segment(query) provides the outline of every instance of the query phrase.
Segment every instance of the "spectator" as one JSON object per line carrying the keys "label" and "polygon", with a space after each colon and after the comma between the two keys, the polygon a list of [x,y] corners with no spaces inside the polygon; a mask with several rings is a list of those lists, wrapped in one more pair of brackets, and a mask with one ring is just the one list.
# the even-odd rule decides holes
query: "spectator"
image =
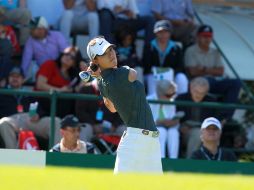
{"label": "spectator", "polygon": [[[155,123],[160,133],[159,140],[160,140],[161,150],[161,154],[162,158],[166,158],[166,145],[167,147],[168,157],[171,158],[178,158],[179,146],[179,139],[180,137],[178,129],[179,127],[179,119],[175,118],[176,114],[176,106],[174,105],[152,104],[150,104],[151,109]],[[157,82],[156,89],[156,93],[153,94],[149,96],[147,96],[147,99],[154,100],[172,100],[173,102],[176,91],[176,86],[173,82],[166,80],[160,80],[158,81]]]}
{"label": "spectator", "polygon": [[91,143],[82,141],[78,138],[80,138],[80,133],[81,129],[79,121],[75,116],[71,115],[67,115],[62,119],[61,123],[61,127],[60,131],[62,136],[60,143],[56,144],[50,151],[50,152],[54,152],[73,153],[80,153],[87,154],[85,153],[97,154],[97,152],[95,148]]}
{"label": "spectator", "polygon": [[98,0],[97,5],[99,10],[100,24],[100,34],[101,34],[107,39],[111,42],[114,42],[114,36],[112,36],[112,29],[114,30],[113,31],[121,26],[127,26],[131,28],[134,32],[136,32],[142,29],[145,29],[145,42],[148,43],[153,37],[152,29],[154,24],[154,18],[150,16],[141,16],[139,15],[139,11],[137,7],[136,0],[114,0],[110,1],[104,0]]}
{"label": "spectator", "polygon": [[[50,117],[46,117],[45,112],[41,109],[41,105],[39,104],[36,114],[29,113],[29,109],[30,103],[34,103],[36,100],[30,97],[22,95],[16,95],[1,95],[0,110],[0,134],[5,144],[5,147],[13,149],[17,148],[17,134],[21,130],[30,130],[34,132],[36,136],[39,136],[48,140],[50,131]],[[9,89],[22,90],[23,88],[24,76],[20,67],[14,67],[11,71],[8,78],[8,85],[5,87]],[[60,127],[60,120],[57,118],[55,118],[55,127],[56,131],[54,136],[56,143],[60,139],[60,135],[58,131]]]}
{"label": "spectator", "polygon": [[233,152],[229,150],[226,150],[220,147],[220,140],[222,131],[222,127],[220,121],[213,117],[209,117],[204,120],[201,126],[201,133],[200,138],[202,142],[202,146],[192,154],[191,159],[207,160],[222,161],[237,161],[237,158]]}
{"label": "spectator", "polygon": [[29,30],[28,25],[31,18],[31,14],[29,10],[26,7],[26,0],[18,0],[14,1],[6,0],[1,0],[0,3],[0,23],[9,24],[20,28],[19,33],[20,35],[19,40],[21,45],[23,46],[26,42],[29,36]]}
{"label": "spectator", "polygon": [[[197,43],[186,50],[185,57],[185,66],[191,78],[195,77],[200,76],[206,77],[209,83],[210,88],[210,92],[215,94],[219,94],[223,96],[223,102],[230,103],[237,103],[238,99],[239,92],[241,87],[240,81],[237,79],[230,79],[224,77],[224,67],[222,63],[220,53],[215,49],[210,46],[213,36],[213,30],[211,26],[207,25],[203,25],[199,27],[197,34]],[[234,109],[226,109],[222,114],[225,119],[226,120],[231,118],[234,112]]]}
{"label": "spectator", "polygon": [[[143,59],[144,74],[146,75],[147,81],[148,94],[154,93],[155,89],[155,80],[153,74],[151,74],[153,68],[169,68],[173,69],[174,73],[174,80],[177,85],[178,89],[177,90],[177,94],[185,93],[188,89],[188,80],[186,76],[183,72],[184,72],[183,57],[181,48],[173,41],[171,39],[172,27],[169,21],[165,20],[157,21],[154,27],[154,31],[156,38],[152,40],[150,44],[145,49]],[[172,80],[170,77],[166,80]]]}
{"label": "spectator", "polygon": [[173,27],[173,31],[172,35],[174,40],[179,41],[183,44],[184,48],[192,43],[194,38],[193,37],[196,29],[196,25],[194,23],[194,13],[191,0],[176,0],[178,1],[172,0],[153,0],[151,8],[154,15],[157,20],[168,20],[172,23]]}
{"label": "spectator", "polygon": [[31,65],[31,61],[34,59],[39,67],[43,63],[48,60],[55,60],[60,54],[68,45],[64,37],[61,33],[61,32],[49,30],[48,24],[44,17],[35,17],[30,23],[31,31],[31,35],[27,42],[26,42],[23,54],[22,63],[22,68],[24,72],[26,78],[28,78],[30,65]]}
{"label": "spectator", "polygon": [[[69,92],[73,92],[78,81],[78,77],[77,79],[79,69],[78,68],[79,61],[81,60],[81,54],[77,47],[68,47],[60,55],[57,60],[49,60],[42,64],[38,71],[36,75],[36,90],[45,91]],[[73,100],[59,100],[58,103],[57,116],[62,117],[68,114],[73,113],[74,109],[74,104]],[[50,111],[50,103],[48,99],[42,98],[42,101],[45,101],[43,105],[45,106],[45,110]]]}
{"label": "spectator", "polygon": [[128,66],[135,69],[137,72],[139,81],[143,82],[143,69],[142,69],[140,61],[137,55],[136,49],[135,40],[136,39],[135,34],[130,28],[126,27],[118,30],[117,29],[116,36],[116,42],[117,46],[116,49],[118,57],[118,66]]}
{"label": "spectator", "polygon": [[[188,158],[190,157],[192,152],[197,149],[198,149],[201,143],[199,136],[199,127],[201,123],[205,118],[213,116],[216,114],[214,110],[215,109],[192,106],[177,106],[177,111],[182,111],[186,114],[185,115],[181,121],[181,125],[180,129],[182,137],[182,141],[181,145],[186,146],[186,154]],[[209,88],[209,84],[207,80],[206,79],[201,77],[198,77],[191,80],[190,85],[190,92],[183,94],[179,95],[176,99],[176,100],[196,102],[213,102],[216,100],[208,95]]]}
{"label": "spectator", "polygon": [[63,0],[63,5],[64,3],[65,10],[62,15],[60,21],[60,30],[64,35],[66,38],[66,40],[69,40],[71,32],[75,33],[73,34],[88,32],[89,36],[90,39],[96,36],[98,36],[99,32],[99,19],[98,14],[96,11],[96,1],[94,0]]}

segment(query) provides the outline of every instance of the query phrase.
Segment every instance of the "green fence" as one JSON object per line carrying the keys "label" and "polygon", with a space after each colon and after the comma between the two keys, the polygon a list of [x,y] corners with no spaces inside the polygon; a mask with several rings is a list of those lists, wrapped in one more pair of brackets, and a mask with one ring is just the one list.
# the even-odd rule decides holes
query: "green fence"
{"label": "green fence", "polygon": [[[254,175],[254,163],[229,162],[208,161],[204,160],[177,159],[162,159],[163,171],[166,172],[174,171],[175,172],[192,172],[205,173],[228,174],[243,174]],[[68,153],[64,153],[46,152],[46,165],[56,166],[79,167],[89,168],[112,169],[113,171],[115,160],[115,156],[109,155],[78,154]]]}
{"label": "green fence", "polygon": [[[20,90],[4,89],[0,89],[0,94],[18,94],[35,97],[45,97],[50,99],[51,101],[50,111],[51,121],[51,128],[49,142],[49,147],[52,147],[54,142],[54,132],[55,134],[54,128],[55,122],[54,118],[56,113],[56,109],[57,99],[73,99],[88,100],[95,101],[101,99],[101,97],[93,95],[84,94],[70,93],[61,93],[53,91],[54,92],[42,92],[26,90]],[[254,110],[254,105],[236,104],[212,102],[207,102],[197,103],[186,101],[167,101],[153,100],[149,100],[149,103],[171,104],[183,106],[192,106],[207,107],[228,109],[237,108],[239,109]]]}

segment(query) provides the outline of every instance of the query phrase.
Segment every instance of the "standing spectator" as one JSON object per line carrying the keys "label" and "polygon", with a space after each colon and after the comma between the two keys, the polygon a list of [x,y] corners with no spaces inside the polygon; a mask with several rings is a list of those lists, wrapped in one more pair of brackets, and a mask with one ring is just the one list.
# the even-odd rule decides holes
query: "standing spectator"
{"label": "standing spectator", "polygon": [[[182,50],[175,42],[171,40],[172,27],[169,21],[165,20],[161,20],[156,22],[154,26],[154,31],[156,38],[151,41],[149,45],[145,47],[144,55],[143,56],[143,60],[144,74],[146,75],[147,81],[148,94],[151,94],[155,92],[155,79],[152,73],[152,68],[169,68],[173,69],[174,73],[174,80],[177,85],[178,89],[177,90],[177,94],[186,93],[188,89],[188,80],[185,74],[184,75],[184,70]],[[166,80],[172,80],[171,78]]]}
{"label": "standing spectator", "polygon": [[91,143],[82,141],[80,139],[80,133],[82,129],[81,128],[78,118],[72,115],[67,115],[62,119],[61,123],[61,127],[60,131],[62,136],[61,142],[57,144],[49,151],[52,152],[72,153],[81,153],[85,154],[87,153],[96,154],[97,152],[95,148]]}
{"label": "standing spectator", "polygon": [[78,33],[83,33],[88,32],[89,36],[90,39],[96,36],[98,36],[99,32],[99,19],[98,14],[96,11],[96,1],[94,0],[63,0],[63,2],[65,9],[61,17],[60,24],[60,30],[64,35],[66,38],[68,41],[72,32],[75,34]]}
{"label": "standing spectator", "polygon": [[207,160],[222,161],[237,161],[237,158],[233,152],[229,150],[226,150],[220,147],[220,140],[222,132],[222,127],[220,121],[213,117],[209,117],[204,120],[201,126],[201,133],[200,138],[202,142],[202,146],[192,154],[191,159]]}
{"label": "standing spectator", "polygon": [[[201,143],[199,135],[200,134],[199,127],[201,123],[205,118],[214,116],[216,114],[214,110],[215,109],[201,107],[191,106],[185,107],[187,106],[177,106],[177,111],[182,111],[186,114],[185,115],[181,121],[181,127],[180,129],[182,137],[182,145],[186,146],[186,156],[189,158],[194,150],[198,149]],[[190,92],[183,94],[179,95],[176,99],[176,100],[196,102],[213,102],[216,100],[208,95],[209,88],[209,84],[207,80],[206,79],[201,77],[198,77],[193,79],[190,83]]]}
{"label": "standing spectator", "polygon": [[[1,95],[0,108],[0,134],[5,144],[5,147],[13,149],[17,148],[17,135],[20,130],[30,130],[34,132],[38,136],[48,139],[50,132],[50,117],[46,117],[45,112],[41,109],[41,105],[39,103],[36,113],[29,113],[29,109],[30,103],[35,103],[33,102],[38,101],[33,98],[22,95]],[[8,89],[22,90],[23,88],[24,76],[22,70],[18,67],[14,67],[11,71],[8,78],[8,85],[5,87]],[[59,130],[60,126],[60,121],[57,117],[55,120],[55,128],[56,130],[54,140],[55,138],[56,143],[60,138]]]}
{"label": "standing spectator", "polygon": [[[36,90],[45,91],[69,92],[73,92],[77,81],[78,71],[78,65],[81,58],[80,51],[75,47],[68,47],[60,55],[58,59],[54,61],[55,60],[49,60],[42,64],[38,71],[36,75]],[[62,117],[68,114],[73,113],[74,109],[74,100],[59,100],[58,103],[57,116]],[[48,99],[41,98],[46,101],[43,105],[45,106],[45,110],[50,111],[50,103]]]}
{"label": "standing spectator", "polygon": [[183,45],[185,47],[189,45],[193,42],[193,38],[195,30],[196,30],[196,26],[194,23],[194,13],[191,0],[153,0],[151,8],[154,15],[157,20],[168,20],[172,23],[173,27],[173,39],[177,41],[180,41]]}
{"label": "standing spectator", "polygon": [[13,1],[7,0],[1,0],[0,3],[0,23],[9,24],[19,28],[19,34],[20,32],[19,38],[20,44],[23,46],[26,42],[29,36],[29,30],[28,26],[29,22],[31,19],[31,15],[30,11],[26,8],[26,0],[11,0]]}
{"label": "standing spectator", "polygon": [[152,29],[154,24],[154,18],[150,16],[141,16],[139,15],[139,11],[137,7],[136,0],[114,0],[110,1],[106,0],[98,0],[97,5],[98,5],[100,20],[100,33],[107,39],[111,42],[114,42],[114,36],[112,36],[112,29],[114,30],[120,27],[121,26],[126,25],[131,28],[134,32],[136,32],[142,29],[145,29],[145,42],[148,43],[153,37]]}
{"label": "standing spectator", "polygon": [[[160,134],[159,138],[161,147],[161,154],[162,158],[166,158],[166,148],[167,146],[168,157],[171,158],[178,158],[179,144],[179,139],[180,137],[178,129],[179,127],[179,119],[175,119],[176,113],[176,106],[174,105],[152,104],[150,104],[151,109],[156,126],[159,130]],[[156,89],[156,93],[153,94],[149,96],[147,96],[147,99],[154,100],[171,100],[173,101],[176,91],[176,86],[173,82],[166,80],[160,80],[158,81],[157,82]]]}
{"label": "standing spectator", "polygon": [[[210,46],[213,36],[213,30],[211,26],[207,25],[203,25],[199,27],[197,34],[197,43],[187,49],[185,53],[185,66],[191,78],[195,77],[200,76],[206,77],[209,83],[210,88],[210,92],[216,94],[221,94],[223,97],[223,102],[230,103],[237,103],[238,99],[239,92],[241,87],[240,81],[237,79],[230,79],[224,77],[224,67],[222,63],[220,53],[215,49]],[[228,109],[222,112],[223,116],[226,120],[231,118],[234,112],[234,109]]]}
{"label": "standing spectator", "polygon": [[40,68],[41,64],[48,60],[55,60],[60,54],[68,45],[64,37],[61,33],[61,32],[49,30],[49,27],[47,22],[44,17],[35,17],[30,23],[31,30],[31,34],[30,38],[26,42],[23,54],[22,63],[22,68],[24,72],[26,78],[27,78],[29,74],[29,70],[31,63],[32,60],[34,59]]}

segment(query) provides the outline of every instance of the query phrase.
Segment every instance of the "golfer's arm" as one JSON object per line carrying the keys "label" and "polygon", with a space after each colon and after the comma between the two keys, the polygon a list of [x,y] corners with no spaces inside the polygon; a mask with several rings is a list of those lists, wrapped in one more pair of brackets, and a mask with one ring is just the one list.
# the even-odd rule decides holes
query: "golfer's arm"
{"label": "golfer's arm", "polygon": [[104,103],[106,107],[110,110],[110,112],[114,113],[118,111],[116,110],[113,103],[107,98],[103,97]]}

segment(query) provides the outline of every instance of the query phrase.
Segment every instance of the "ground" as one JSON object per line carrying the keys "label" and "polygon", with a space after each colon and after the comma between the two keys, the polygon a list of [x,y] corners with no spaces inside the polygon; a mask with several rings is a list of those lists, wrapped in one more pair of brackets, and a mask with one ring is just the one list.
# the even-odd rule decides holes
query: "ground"
{"label": "ground", "polygon": [[167,173],[163,175],[147,175],[127,174],[114,176],[110,170],[101,170],[77,168],[49,167],[44,168],[5,166],[0,166],[0,173],[1,189],[5,190],[9,189],[14,190],[59,190],[91,190],[96,189],[111,190],[115,189],[120,190],[158,190],[162,189],[177,190],[181,190],[185,189],[192,190],[212,190],[216,189],[223,190],[254,190],[254,176],[232,175],[211,175],[203,174],[181,173]]}

